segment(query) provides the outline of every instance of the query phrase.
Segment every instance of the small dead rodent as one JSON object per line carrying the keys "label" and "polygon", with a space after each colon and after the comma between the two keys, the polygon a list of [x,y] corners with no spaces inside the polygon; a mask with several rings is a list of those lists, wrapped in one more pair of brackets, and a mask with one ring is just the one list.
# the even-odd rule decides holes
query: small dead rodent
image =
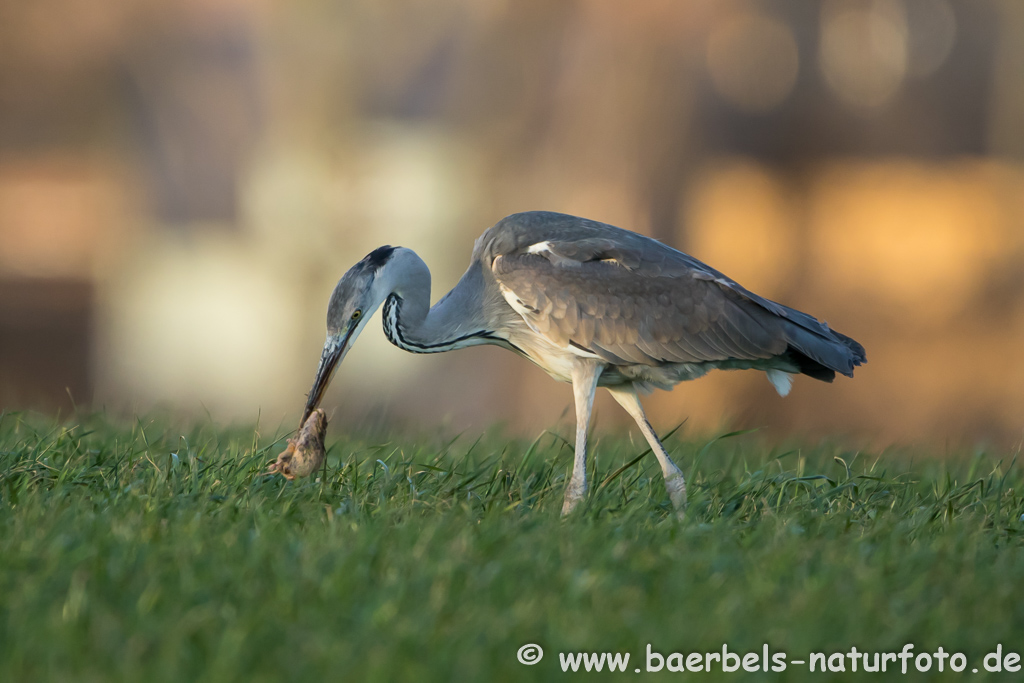
{"label": "small dead rodent", "polygon": [[275,460],[268,464],[267,473],[278,473],[290,480],[299,477],[310,476],[322,466],[325,456],[324,438],[327,426],[327,419],[323,410],[317,408],[307,419],[296,437],[288,440],[288,446]]}

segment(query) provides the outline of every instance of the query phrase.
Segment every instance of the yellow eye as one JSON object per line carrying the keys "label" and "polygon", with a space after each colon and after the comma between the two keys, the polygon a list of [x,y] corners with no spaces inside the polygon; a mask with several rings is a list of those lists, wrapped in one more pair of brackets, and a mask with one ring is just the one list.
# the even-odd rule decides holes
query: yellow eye
{"label": "yellow eye", "polygon": [[353,321],[357,320],[361,317],[362,311],[357,309],[353,313],[351,317]]}

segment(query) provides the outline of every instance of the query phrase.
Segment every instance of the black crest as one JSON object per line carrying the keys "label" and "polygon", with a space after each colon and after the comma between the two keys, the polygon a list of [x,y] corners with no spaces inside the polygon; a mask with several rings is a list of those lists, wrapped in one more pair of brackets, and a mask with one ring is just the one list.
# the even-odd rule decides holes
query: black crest
{"label": "black crest", "polygon": [[368,266],[378,269],[385,265],[395,251],[395,247],[387,245],[375,249],[362,260]]}

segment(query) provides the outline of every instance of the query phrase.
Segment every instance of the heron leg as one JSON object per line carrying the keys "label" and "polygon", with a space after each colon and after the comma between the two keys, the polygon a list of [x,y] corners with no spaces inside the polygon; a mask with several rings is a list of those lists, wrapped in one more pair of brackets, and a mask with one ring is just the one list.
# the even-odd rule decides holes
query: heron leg
{"label": "heron leg", "polygon": [[561,515],[568,515],[585,496],[587,490],[586,467],[586,453],[588,429],[591,417],[593,401],[597,386],[598,379],[604,366],[594,360],[581,359],[573,366],[572,379],[576,413],[576,435],[574,464],[572,474],[566,490]]}
{"label": "heron leg", "polygon": [[607,387],[614,399],[633,417],[658,460],[662,468],[665,485],[670,499],[680,516],[684,512],[687,505],[687,496],[684,476],[679,467],[673,462],[647,419],[635,389],[630,385]]}

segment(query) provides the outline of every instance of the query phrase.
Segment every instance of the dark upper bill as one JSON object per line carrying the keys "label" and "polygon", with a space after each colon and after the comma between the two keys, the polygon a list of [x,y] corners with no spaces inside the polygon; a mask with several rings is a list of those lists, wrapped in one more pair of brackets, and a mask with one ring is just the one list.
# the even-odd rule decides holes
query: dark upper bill
{"label": "dark upper bill", "polygon": [[304,425],[306,421],[313,412],[318,407],[338,365],[346,353],[354,328],[350,327],[342,337],[330,337],[324,346],[314,382],[309,394],[300,425]]}

